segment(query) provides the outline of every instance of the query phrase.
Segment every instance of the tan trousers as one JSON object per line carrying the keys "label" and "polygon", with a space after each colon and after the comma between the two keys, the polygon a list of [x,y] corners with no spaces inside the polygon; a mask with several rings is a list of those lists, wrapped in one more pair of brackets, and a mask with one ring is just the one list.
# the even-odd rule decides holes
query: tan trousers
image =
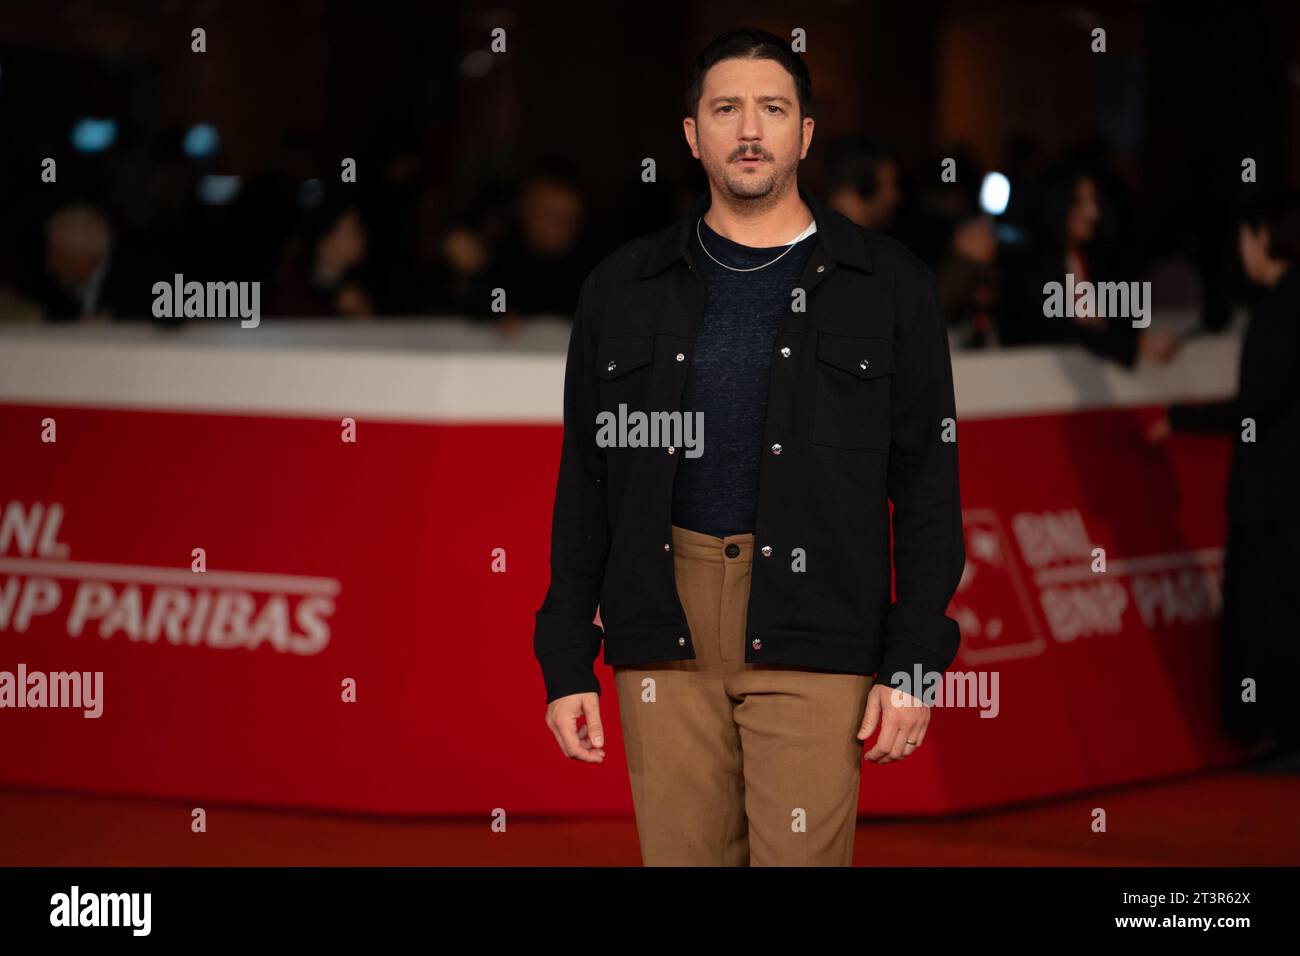
{"label": "tan trousers", "polygon": [[746,664],[743,659],[754,535],[716,537],[672,526],[672,545],[677,588],[694,641],[697,659],[613,668],[643,861],[646,866],[851,866],[864,742],[857,739],[872,678],[780,664]]}

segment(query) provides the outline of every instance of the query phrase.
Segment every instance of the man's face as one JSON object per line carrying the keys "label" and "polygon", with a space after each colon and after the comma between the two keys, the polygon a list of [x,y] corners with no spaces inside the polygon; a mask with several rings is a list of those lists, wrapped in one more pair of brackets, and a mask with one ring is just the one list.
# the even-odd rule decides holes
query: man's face
{"label": "man's face", "polygon": [[1262,283],[1268,269],[1268,260],[1269,235],[1267,229],[1261,226],[1257,231],[1243,222],[1239,226],[1238,239],[1239,251],[1247,277],[1253,282]]}
{"label": "man's face", "polygon": [[78,224],[63,226],[60,231],[46,237],[46,271],[62,284],[71,287],[79,287],[89,283],[106,257],[106,253],[98,251],[96,247],[101,243],[107,248],[107,239],[96,241],[95,236],[86,236],[93,226]]}
{"label": "man's face", "polygon": [[799,161],[805,157],[811,141],[814,123],[811,117],[800,118],[794,78],[774,59],[726,59],[714,65],[705,75],[696,116],[682,120],[686,137],[694,156],[699,159],[714,187],[735,199],[758,200],[783,196],[795,178]]}
{"label": "man's face", "polygon": [[350,208],[343,213],[331,231],[323,236],[318,247],[318,255],[340,269],[349,269],[359,264],[365,259],[367,243],[367,233],[360,214],[356,209]]}
{"label": "man's face", "polygon": [[525,242],[533,251],[549,256],[558,256],[567,253],[579,237],[582,222],[583,206],[581,197],[562,184],[538,180],[531,183],[521,201],[521,221]]}

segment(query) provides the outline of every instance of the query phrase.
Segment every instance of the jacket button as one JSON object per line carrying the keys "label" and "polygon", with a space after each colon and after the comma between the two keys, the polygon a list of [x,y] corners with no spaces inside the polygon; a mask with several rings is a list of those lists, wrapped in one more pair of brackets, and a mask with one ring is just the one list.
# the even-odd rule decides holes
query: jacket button
{"label": "jacket button", "polygon": [[684,361],[685,357],[684,353],[680,352],[676,354],[676,361],[680,362]]}
{"label": "jacket button", "polygon": [[679,646],[685,646],[686,642],[686,637],[679,637],[678,642]]}
{"label": "jacket button", "polygon": [[673,446],[668,446],[667,449],[667,453],[671,455],[675,453],[675,447]]}
{"label": "jacket button", "polygon": [[819,273],[823,273],[825,270],[825,266],[823,265],[819,265],[816,271]]}
{"label": "jacket button", "polygon": [[780,351],[781,356],[785,358],[790,357],[791,353],[791,349],[788,347],[783,347]]}
{"label": "jacket button", "polygon": [[869,365],[869,361],[866,359],[862,359],[859,364],[859,366],[862,370],[866,370]]}
{"label": "jacket button", "polygon": [[752,641],[752,646],[754,650],[760,650],[762,645],[760,639],[754,638]]}
{"label": "jacket button", "polygon": [[782,450],[781,444],[777,443],[771,446],[772,453],[776,455],[781,454]]}
{"label": "jacket button", "polygon": [[670,551],[670,543],[664,543],[663,548],[664,551],[666,552]]}
{"label": "jacket button", "polygon": [[612,360],[607,364],[607,372],[613,372],[616,368],[616,362]]}
{"label": "jacket button", "polygon": [[724,552],[727,557],[734,558],[740,554],[740,549],[738,545],[734,543],[730,543],[725,546]]}
{"label": "jacket button", "polygon": [[772,553],[772,548],[766,545],[761,548],[761,552],[764,557],[770,557]]}

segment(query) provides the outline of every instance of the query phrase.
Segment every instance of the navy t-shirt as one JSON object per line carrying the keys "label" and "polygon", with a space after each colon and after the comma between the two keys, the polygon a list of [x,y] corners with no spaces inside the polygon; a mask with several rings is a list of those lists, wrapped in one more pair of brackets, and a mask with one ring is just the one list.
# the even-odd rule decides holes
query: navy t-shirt
{"label": "navy t-shirt", "polygon": [[[698,238],[691,239],[691,256],[705,289],[705,304],[683,393],[682,412],[703,412],[703,454],[698,458],[681,457],[674,485],[673,524],[719,537],[754,531],[770,368],[775,335],[792,306],[792,290],[797,286],[816,238],[812,233],[792,245],[762,248],[745,246],[719,235],[701,220]],[[756,271],[736,272],[719,265],[711,256],[734,268],[749,269],[769,262],[788,249],[778,261]]]}

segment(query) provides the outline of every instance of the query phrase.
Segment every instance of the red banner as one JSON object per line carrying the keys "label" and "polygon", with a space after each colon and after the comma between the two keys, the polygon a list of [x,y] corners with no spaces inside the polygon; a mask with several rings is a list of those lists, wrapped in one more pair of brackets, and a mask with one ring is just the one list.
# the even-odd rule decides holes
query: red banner
{"label": "red banner", "polygon": [[[46,403],[0,405],[0,672],[103,674],[99,717],[70,706],[0,708],[0,779],[11,784],[216,801],[401,813],[632,812],[610,671],[598,663],[611,758],[597,768],[565,760],[544,723],[544,693],[531,649],[532,619],[546,586],[550,511],[561,437],[558,424],[458,424],[361,420],[351,442],[337,419],[62,407]],[[1235,755],[1217,729],[1215,670],[1227,443],[1186,437],[1153,447],[1142,438],[1143,409],[1115,409],[963,421],[958,435],[969,562],[952,609],[964,638],[923,748],[906,762],[865,766],[861,806],[868,813],[938,813],[1093,788],[1221,764]]]}

